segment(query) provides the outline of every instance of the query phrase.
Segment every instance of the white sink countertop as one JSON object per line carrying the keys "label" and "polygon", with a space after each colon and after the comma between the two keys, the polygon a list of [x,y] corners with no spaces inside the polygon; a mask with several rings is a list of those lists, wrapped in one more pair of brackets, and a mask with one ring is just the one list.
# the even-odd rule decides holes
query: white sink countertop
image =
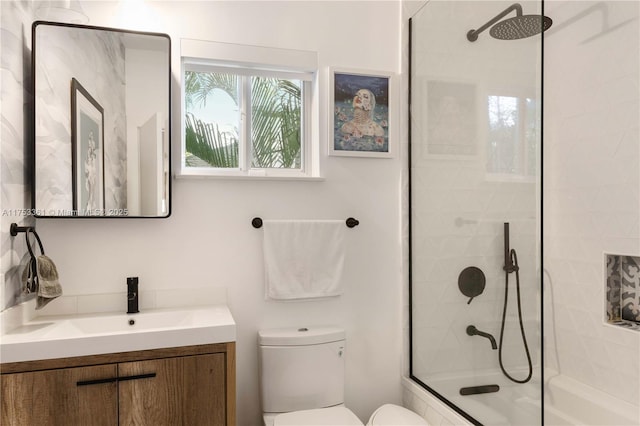
{"label": "white sink countertop", "polygon": [[81,356],[195,345],[231,342],[236,341],[236,327],[235,322],[227,306],[219,305],[142,310],[134,315],[121,312],[107,313],[39,316],[26,321],[16,327],[4,331],[0,336],[0,362],[5,363]]}

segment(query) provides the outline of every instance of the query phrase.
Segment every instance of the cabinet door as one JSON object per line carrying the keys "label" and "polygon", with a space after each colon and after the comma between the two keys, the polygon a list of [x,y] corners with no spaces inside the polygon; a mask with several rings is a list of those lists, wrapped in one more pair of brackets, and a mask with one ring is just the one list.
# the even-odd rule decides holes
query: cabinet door
{"label": "cabinet door", "polygon": [[6,374],[1,377],[2,411],[0,425],[58,425],[62,426],[117,425],[117,388],[116,379],[117,369],[115,365],[70,368],[33,372]]}
{"label": "cabinet door", "polygon": [[119,417],[121,425],[177,426],[224,425],[226,416],[225,409],[226,403],[225,380],[225,359],[223,353],[212,354],[123,363],[118,365],[119,379]]}
{"label": "cabinet door", "polygon": [[225,358],[223,353],[183,357],[183,387],[184,391],[183,398],[183,425],[226,425],[227,414],[226,409],[226,381]]}

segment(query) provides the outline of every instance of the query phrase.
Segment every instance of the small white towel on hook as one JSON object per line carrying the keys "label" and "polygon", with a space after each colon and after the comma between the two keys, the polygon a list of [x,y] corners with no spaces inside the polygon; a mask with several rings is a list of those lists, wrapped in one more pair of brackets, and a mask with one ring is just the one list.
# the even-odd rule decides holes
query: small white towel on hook
{"label": "small white towel on hook", "polygon": [[342,293],[342,273],[345,257],[344,235],[346,227],[344,221],[335,220],[327,221],[291,221],[265,220],[263,224],[264,236],[263,244],[265,275],[265,298],[286,300],[297,299],[305,299],[337,296]]}

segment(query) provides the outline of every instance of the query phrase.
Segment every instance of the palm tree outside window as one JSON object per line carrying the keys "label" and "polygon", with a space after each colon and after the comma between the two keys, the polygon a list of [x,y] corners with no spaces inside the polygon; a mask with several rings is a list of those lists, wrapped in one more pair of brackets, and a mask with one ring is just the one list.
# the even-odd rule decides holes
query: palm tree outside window
{"label": "palm tree outside window", "polygon": [[247,69],[216,67],[209,70],[186,70],[184,76],[185,163],[185,167],[246,170],[251,169],[289,169],[300,170],[304,168],[305,106],[305,87],[307,82],[288,73],[258,72]]}

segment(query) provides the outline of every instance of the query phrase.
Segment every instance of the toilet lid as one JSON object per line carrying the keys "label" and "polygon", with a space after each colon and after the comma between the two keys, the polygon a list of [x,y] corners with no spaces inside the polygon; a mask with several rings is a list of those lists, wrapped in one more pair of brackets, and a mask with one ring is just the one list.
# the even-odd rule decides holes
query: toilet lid
{"label": "toilet lid", "polygon": [[363,426],[363,424],[354,413],[344,407],[331,407],[319,409],[303,410],[280,414],[274,419],[274,426],[327,426],[331,425],[348,426]]}
{"label": "toilet lid", "polygon": [[399,426],[401,425],[408,426],[427,425],[427,421],[412,411],[402,407],[392,404],[385,404],[379,408],[374,412],[369,420],[368,425],[374,425],[379,426],[388,425]]}

